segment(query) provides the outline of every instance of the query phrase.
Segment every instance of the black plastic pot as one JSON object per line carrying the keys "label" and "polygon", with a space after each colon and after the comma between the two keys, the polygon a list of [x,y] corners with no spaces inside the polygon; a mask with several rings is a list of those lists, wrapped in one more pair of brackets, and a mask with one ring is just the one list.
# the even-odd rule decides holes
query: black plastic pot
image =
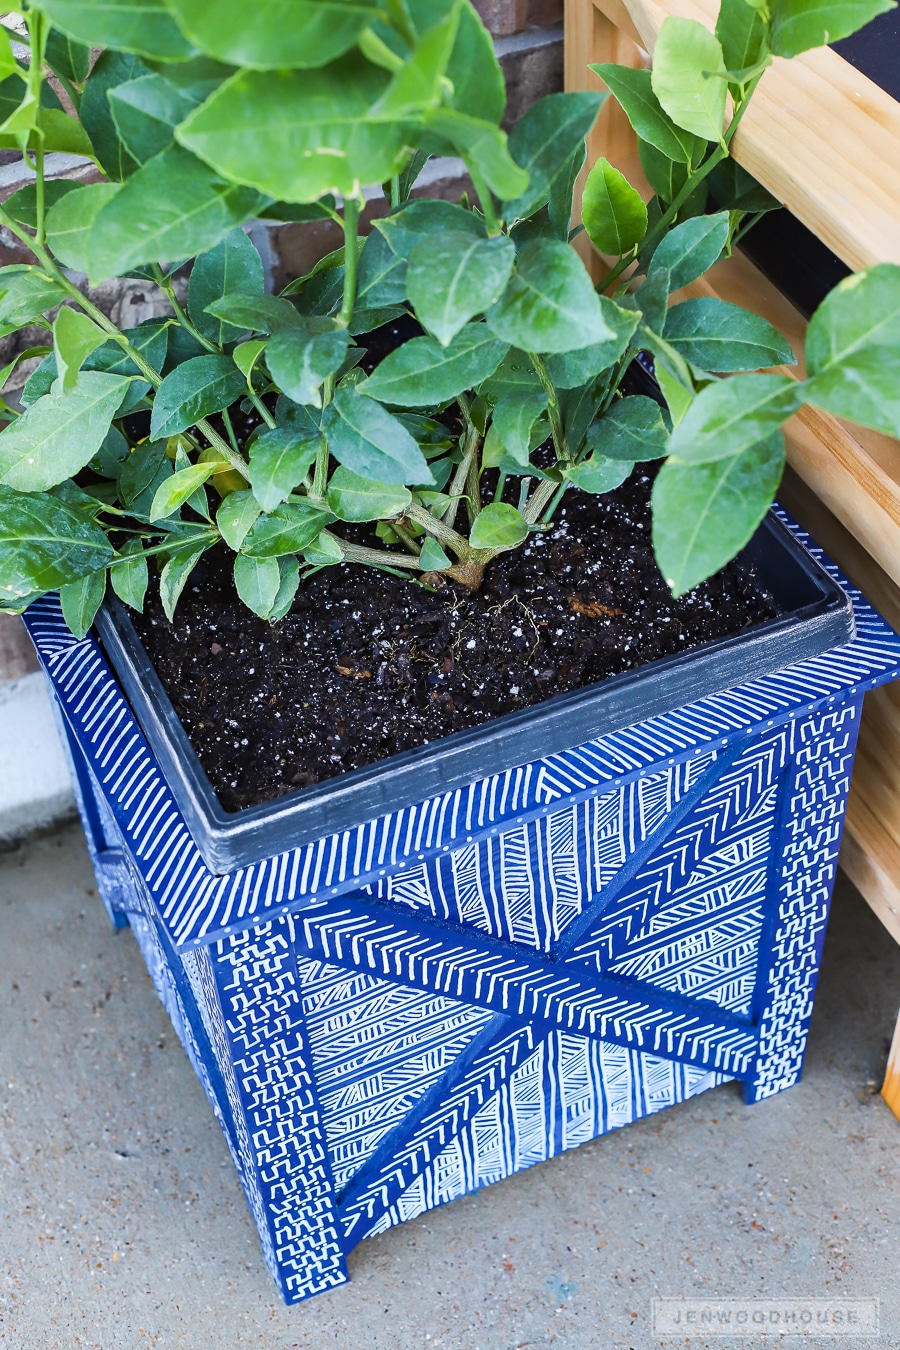
{"label": "black plastic pot", "polygon": [[546,757],[814,656],[850,641],[855,633],[852,607],[848,598],[771,512],[739,559],[773,595],[781,614],[736,636],[713,641],[685,654],[668,657],[503,717],[267,803],[229,814],[222,807],[122,604],[112,597],[96,619],[101,641],[208,867],[220,874],[351,827],[501,771]]}
{"label": "black plastic pot", "polygon": [[[771,282],[779,288],[805,317],[809,318],[826,296],[850,271],[844,262],[785,208],[766,215],[746,236],[739,246]],[[900,101],[900,10],[894,9],[879,16],[856,33],[833,45],[836,52],[896,100]]]}

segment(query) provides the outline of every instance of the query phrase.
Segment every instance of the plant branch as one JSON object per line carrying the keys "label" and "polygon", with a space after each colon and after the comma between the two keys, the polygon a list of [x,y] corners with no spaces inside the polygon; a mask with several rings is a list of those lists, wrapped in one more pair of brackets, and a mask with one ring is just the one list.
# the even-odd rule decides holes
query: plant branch
{"label": "plant branch", "polygon": [[554,446],[558,460],[566,462],[571,458],[564,427],[557,392],[550,378],[542,357],[532,352],[530,359],[545,391],[548,395],[548,412]]}
{"label": "plant branch", "polygon": [[356,298],[356,289],[358,254],[358,226],[361,204],[357,198],[349,198],[344,201],[343,227],[344,231],[344,275],[343,296],[339,319],[340,324],[345,328],[350,325]]}
{"label": "plant branch", "polygon": [[468,405],[462,405],[466,419],[466,430],[461,461],[457,468],[447,494],[452,498],[442,518],[451,529],[454,525],[459,502],[465,491],[465,487],[471,464],[475,460],[481,441],[480,433],[468,417]]}
{"label": "plant branch", "polygon": [[381,567],[423,570],[418,556],[392,553],[386,550],[379,550],[352,544],[329,532],[329,537],[336,539],[339,544],[345,561]]}
{"label": "plant branch", "polygon": [[443,521],[439,520],[423,507],[414,502],[406,510],[405,514],[439,542],[448,545],[463,562],[471,556],[472,550],[467,540],[453,528]]}
{"label": "plant branch", "polygon": [[551,501],[560,486],[555,480],[541,480],[530,499],[527,503],[522,513],[526,521],[530,524],[536,524],[540,519],[544,510]]}

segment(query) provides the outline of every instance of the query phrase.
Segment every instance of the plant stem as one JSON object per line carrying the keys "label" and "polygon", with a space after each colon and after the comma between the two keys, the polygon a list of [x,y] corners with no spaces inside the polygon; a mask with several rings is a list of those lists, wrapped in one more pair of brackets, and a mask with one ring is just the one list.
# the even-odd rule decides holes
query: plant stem
{"label": "plant stem", "polygon": [[[157,388],[161,385],[163,377],[147,362],[143,355],[125,336],[65,275],[47,252],[45,246],[17,226],[7,214],[0,209],[0,223],[18,238],[35,254],[44,270],[107,335],[118,344],[134,363],[145,379]],[[206,419],[202,419],[195,424],[213,447],[220,451],[228,460],[234,469],[249,481],[248,465],[245,459],[234,451],[227,441],[219,435]]]}
{"label": "plant stem", "polygon": [[[764,70],[752,80],[744,96],[736,108],[730,124],[724,134],[722,142],[697,169],[691,172],[681,190],[653,228],[642,241],[642,248],[655,241],[668,227],[680,208],[696,188],[718,164],[728,157],[730,145],[757,85],[762,77]],[[595,289],[601,294],[620,276],[633,259],[623,259],[598,282]]]}
{"label": "plant stem", "polygon": [[447,544],[463,562],[470,557],[472,550],[467,540],[454,529],[444,522],[437,519],[427,509],[416,503],[412,503],[406,510],[406,515],[442,544]]}
{"label": "plant stem", "polygon": [[418,557],[420,550],[415,538],[414,534],[399,521],[389,521],[390,527],[397,535],[409,552]]}
{"label": "plant stem", "polygon": [[490,236],[501,234],[501,227],[494,203],[492,195],[482,175],[471,163],[467,162],[467,167],[475,189],[488,230]]}
{"label": "plant stem", "polygon": [[222,417],[231,445],[235,452],[239,453],[239,450],[228,408],[222,410]]}
{"label": "plant stem", "polygon": [[176,295],[170,278],[165,275],[158,263],[154,263],[152,267],[158,285],[167,297],[180,324],[208,351],[212,353],[219,353],[222,349],[203,335],[192,322],[181,305]]}
{"label": "plant stem", "polygon": [[404,568],[423,570],[418,556],[396,554],[385,550],[379,550],[352,544],[337,536],[332,535],[340,545],[345,561],[395,569]]}
{"label": "plant stem", "polygon": [[569,480],[564,480],[557,487],[556,491],[547,508],[543,513],[542,518],[545,523],[549,523],[570,485]]}
{"label": "plant stem", "polygon": [[344,200],[344,277],[343,296],[339,319],[340,324],[346,329],[351,321],[356,297],[356,289],[358,250],[357,242],[358,226],[361,204],[357,198],[349,198]]}
{"label": "plant stem", "polygon": [[549,376],[543,358],[533,353],[530,358],[545,391],[548,395],[548,412],[555,451],[558,460],[568,462],[571,458],[563,424],[557,392]]}
{"label": "plant stem", "polygon": [[560,486],[555,480],[543,480],[539,484],[522,513],[529,524],[534,524],[539,521],[544,510],[551,501]]}
{"label": "plant stem", "polygon": [[462,405],[466,419],[466,430],[461,461],[457,468],[450,486],[448,495],[452,498],[442,519],[450,527],[454,527],[459,500],[464,493],[467,479],[472,461],[476,458],[481,438],[476,426],[468,419],[467,404]]}
{"label": "plant stem", "polygon": [[493,499],[494,502],[501,502],[507,479],[507,473],[500,471]]}

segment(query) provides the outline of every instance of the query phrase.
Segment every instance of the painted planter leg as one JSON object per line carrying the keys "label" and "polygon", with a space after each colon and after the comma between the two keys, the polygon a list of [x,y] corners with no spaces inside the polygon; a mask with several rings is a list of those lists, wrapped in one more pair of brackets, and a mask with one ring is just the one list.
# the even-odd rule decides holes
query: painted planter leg
{"label": "painted planter leg", "polygon": [[289,936],[289,921],[282,916],[256,930],[225,938],[190,955],[196,962],[236,1124],[246,1186],[261,1237],[265,1258],[286,1302],[291,1303],[341,1284],[348,1279],[337,1220],[332,1174],[320,1112],[295,960]]}
{"label": "painted planter leg", "polygon": [[752,1104],[796,1084],[801,1075],[834,880],[862,706],[861,697],[838,708],[794,723],[794,756],[782,789],[780,837],[767,890],[773,911],[769,938],[761,943],[761,961],[754,1012],[759,1038],[759,1054],[743,1089],[744,1102]]}

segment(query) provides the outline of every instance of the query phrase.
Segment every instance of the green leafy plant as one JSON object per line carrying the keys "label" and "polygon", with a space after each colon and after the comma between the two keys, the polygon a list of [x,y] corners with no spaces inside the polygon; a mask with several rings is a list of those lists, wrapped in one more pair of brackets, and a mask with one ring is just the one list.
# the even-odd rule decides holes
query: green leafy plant
{"label": "green leafy plant", "polygon": [[[304,574],[348,562],[369,565],[433,584],[442,576],[476,589],[490,561],[547,527],[565,492],[608,493],[641,461],[662,460],[653,491],[653,538],[658,562],[674,593],[683,593],[726,563],[749,539],[773,499],[784,461],[781,425],[806,402],[894,435],[900,433],[900,267],[883,265],[852,276],[830,295],[809,324],[804,381],[764,370],[795,361],[786,340],[761,317],[715,299],[675,295],[709,269],[775,201],[733,162],[728,148],[758,82],[771,62],[850,33],[892,0],[835,0],[815,8],[799,0],[723,0],[715,33],[690,20],[667,18],[649,71],[606,65],[594,68],[633,124],[653,196],[648,203],[606,159],[589,168],[579,225],[572,229],[573,195],[590,129],[608,92],[556,94],[540,100],[507,135],[500,128],[506,94],[490,38],[468,0],[293,0],[287,25],[281,0],[259,0],[250,22],[238,0],[41,0],[24,8],[24,31],[0,29],[0,140],[31,163],[36,180],[3,203],[0,222],[29,248],[36,261],[0,269],[0,324],[5,335],[38,323],[53,333],[0,437],[0,608],[15,612],[57,586],[73,632],[86,632],[109,584],[127,605],[141,609],[152,562],[169,616],[199,557],[218,542],[233,551],[236,592],[255,613],[275,622],[287,612]],[[254,218],[338,221],[345,243],[277,297],[265,293],[262,261],[242,226]],[[121,330],[82,294],[77,273],[95,282],[136,275],[168,296],[172,317]],[[476,191],[459,205],[409,196],[429,155],[459,155]],[[48,149],[92,155],[106,180],[86,186],[44,179]],[[624,374],[641,352],[651,356],[665,402],[620,391]],[[395,321],[410,334],[364,375],[367,334]],[[364,187],[382,182],[390,209],[365,238],[358,233]],[[571,241],[582,232],[612,265],[596,287]],[[185,304],[179,299],[174,275],[192,261]]]}

